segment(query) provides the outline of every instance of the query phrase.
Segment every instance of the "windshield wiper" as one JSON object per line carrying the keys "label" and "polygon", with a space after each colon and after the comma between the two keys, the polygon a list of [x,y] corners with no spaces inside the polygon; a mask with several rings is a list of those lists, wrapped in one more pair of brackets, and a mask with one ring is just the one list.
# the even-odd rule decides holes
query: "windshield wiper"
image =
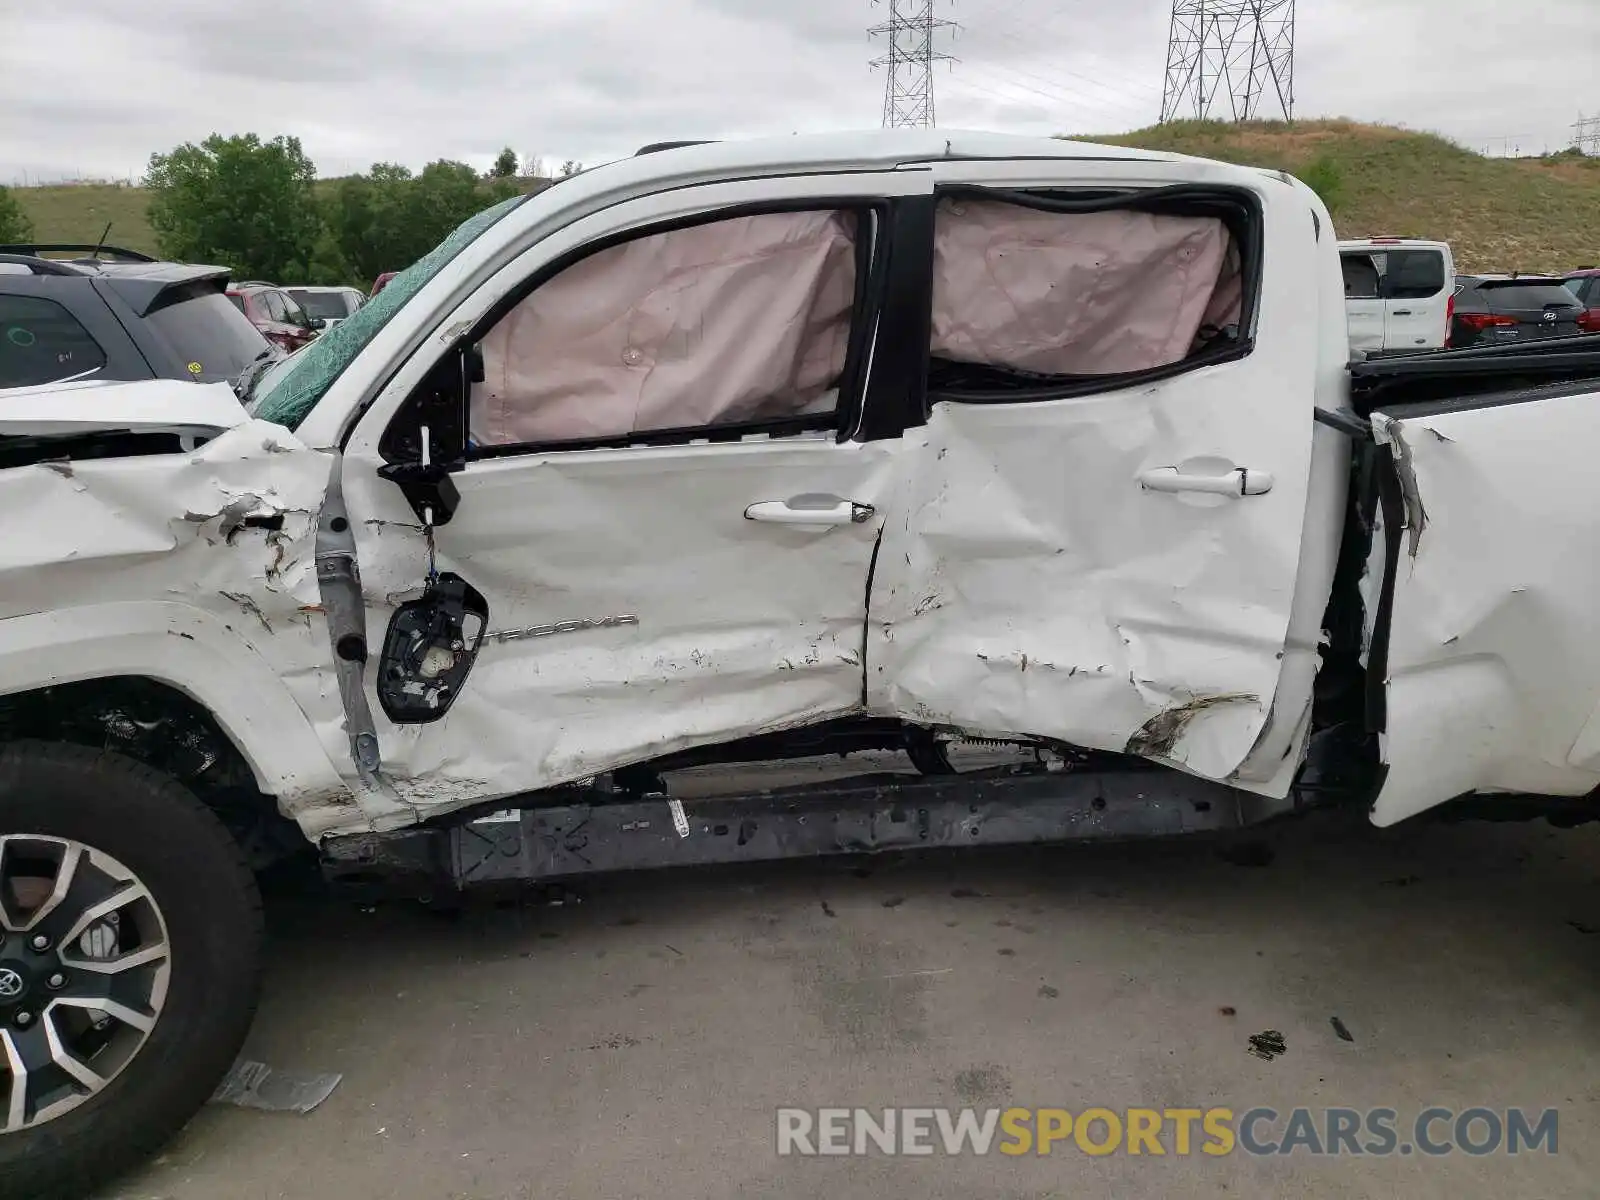
{"label": "windshield wiper", "polygon": [[247,406],[253,397],[255,389],[262,377],[277,360],[277,351],[269,345],[261,351],[251,362],[244,367],[233,383],[233,389],[241,404]]}

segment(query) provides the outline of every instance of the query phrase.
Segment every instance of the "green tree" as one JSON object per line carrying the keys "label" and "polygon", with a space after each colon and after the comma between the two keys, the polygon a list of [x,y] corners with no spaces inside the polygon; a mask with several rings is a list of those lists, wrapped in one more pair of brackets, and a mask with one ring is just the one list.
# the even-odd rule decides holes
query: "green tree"
{"label": "green tree", "polygon": [[440,160],[426,166],[411,189],[409,211],[411,226],[409,231],[418,242],[408,262],[420,257],[439,243],[450,232],[469,217],[488,205],[489,200],[477,174],[467,163]]}
{"label": "green tree", "polygon": [[483,209],[522,190],[522,183],[514,177],[481,179],[469,164],[443,160],[428,165],[419,175],[398,164],[375,164],[367,175],[341,180],[326,206],[327,225],[342,257],[358,280],[368,286],[381,272],[403,269],[431,250],[462,222]]}
{"label": "green tree", "polygon": [[513,178],[518,174],[519,162],[516,152],[511,147],[506,147],[498,155],[489,172],[490,178],[503,179]]}
{"label": "green tree", "polygon": [[492,178],[485,181],[481,190],[481,197],[475,212],[528,190],[522,179],[514,178]]}
{"label": "green tree", "polygon": [[563,162],[560,168],[560,173],[561,177],[566,178],[576,175],[582,172],[584,168],[582,163],[576,160],[568,160]]}
{"label": "green tree", "polygon": [[152,155],[145,182],[153,194],[148,213],[163,253],[177,260],[213,262],[232,267],[239,276],[287,281],[301,277],[308,268],[321,223],[312,190],[316,170],[296,138],[279,136],[265,143],[254,133],[230,137],[214,134],[199,145],[187,143],[166,154]]}
{"label": "green tree", "polygon": [[0,243],[25,243],[31,241],[34,235],[32,222],[24,211],[20,203],[7,187],[0,186]]}
{"label": "green tree", "polygon": [[345,258],[338,239],[330,226],[323,224],[312,249],[305,278],[309,284],[328,286],[353,285],[365,288],[366,283]]}
{"label": "green tree", "polygon": [[357,279],[368,287],[380,273],[409,266],[406,226],[409,217],[405,210],[409,189],[415,178],[410,170],[398,164],[377,163],[367,175],[341,179],[328,207],[327,222],[344,261],[354,270]]}

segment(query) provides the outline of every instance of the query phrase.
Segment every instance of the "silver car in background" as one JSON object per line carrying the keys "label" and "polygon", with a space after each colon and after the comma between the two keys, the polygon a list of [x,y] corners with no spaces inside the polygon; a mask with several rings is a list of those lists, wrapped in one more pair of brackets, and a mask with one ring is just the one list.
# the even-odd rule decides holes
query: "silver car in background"
{"label": "silver car in background", "polygon": [[322,318],[325,322],[324,328],[331,328],[357,311],[365,301],[366,297],[358,288],[343,286],[289,286],[284,289],[311,317]]}

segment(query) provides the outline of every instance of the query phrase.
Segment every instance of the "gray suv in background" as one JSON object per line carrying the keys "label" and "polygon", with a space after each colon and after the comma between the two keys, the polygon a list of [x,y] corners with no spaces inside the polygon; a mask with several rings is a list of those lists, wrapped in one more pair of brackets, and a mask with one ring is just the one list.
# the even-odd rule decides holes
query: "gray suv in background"
{"label": "gray suv in background", "polygon": [[241,376],[259,370],[280,354],[224,296],[231,272],[222,267],[169,263],[110,246],[42,245],[0,245],[0,388],[31,386],[72,379],[117,380],[168,378],[237,384]]}

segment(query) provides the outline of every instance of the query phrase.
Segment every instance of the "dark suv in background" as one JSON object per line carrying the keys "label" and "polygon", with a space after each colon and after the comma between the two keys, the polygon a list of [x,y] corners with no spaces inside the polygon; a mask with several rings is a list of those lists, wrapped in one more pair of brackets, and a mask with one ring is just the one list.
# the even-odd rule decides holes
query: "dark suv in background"
{"label": "dark suv in background", "polygon": [[167,378],[236,383],[241,374],[280,355],[229,302],[225,294],[230,274],[226,268],[161,262],[132,251],[101,245],[0,245],[0,388],[38,385],[70,379],[121,380]]}
{"label": "dark suv in background", "polygon": [[1561,336],[1572,336],[1592,331],[1585,328],[1589,320],[1582,304],[1560,277],[1528,276],[1457,276],[1451,344],[1454,348]]}

